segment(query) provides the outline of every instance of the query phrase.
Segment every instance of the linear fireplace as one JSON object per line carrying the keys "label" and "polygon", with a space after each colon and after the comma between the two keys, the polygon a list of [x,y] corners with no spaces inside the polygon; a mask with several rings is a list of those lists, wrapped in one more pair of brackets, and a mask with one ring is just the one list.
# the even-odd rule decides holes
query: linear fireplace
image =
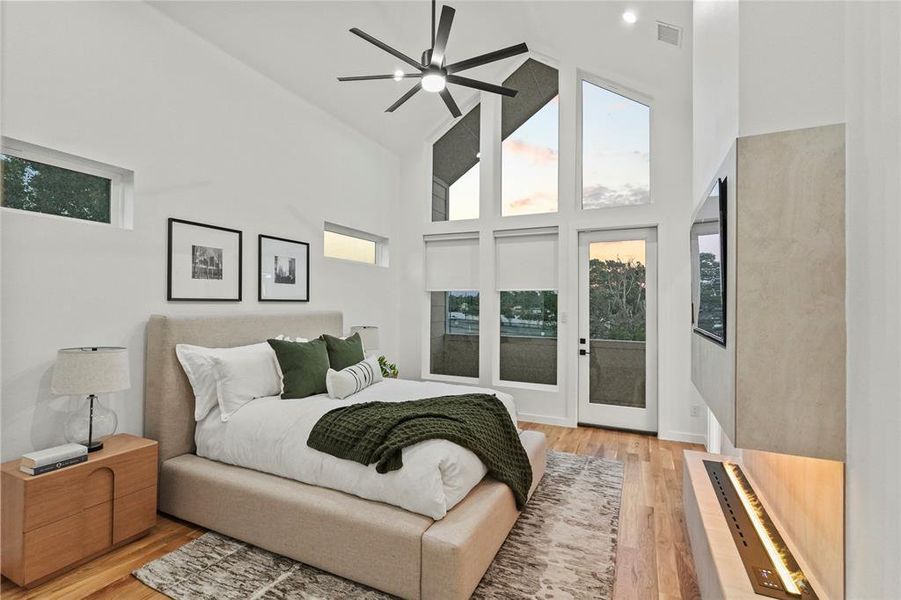
{"label": "linear fireplace", "polygon": [[734,463],[704,460],[704,465],[753,589],[757,594],[784,600],[816,600],[818,597],[739,466]]}

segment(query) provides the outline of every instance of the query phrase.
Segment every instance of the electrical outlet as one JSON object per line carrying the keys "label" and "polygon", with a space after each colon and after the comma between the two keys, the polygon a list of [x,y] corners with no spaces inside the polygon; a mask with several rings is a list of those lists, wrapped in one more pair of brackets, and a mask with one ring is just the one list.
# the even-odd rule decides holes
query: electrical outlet
{"label": "electrical outlet", "polygon": [[690,409],[690,413],[691,417],[699,417],[703,416],[703,405],[692,405]]}

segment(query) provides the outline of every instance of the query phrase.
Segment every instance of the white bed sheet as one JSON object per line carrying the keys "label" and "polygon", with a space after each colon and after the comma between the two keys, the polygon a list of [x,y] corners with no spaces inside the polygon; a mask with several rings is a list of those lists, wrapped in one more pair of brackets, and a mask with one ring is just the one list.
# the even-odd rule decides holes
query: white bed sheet
{"label": "white bed sheet", "polygon": [[384,474],[377,473],[374,465],[366,466],[317,451],[307,446],[308,434],[322,415],[337,407],[372,401],[397,402],[431,397],[479,392],[494,394],[504,403],[515,425],[518,421],[512,396],[489,389],[435,382],[387,379],[343,400],[333,400],[324,394],[293,400],[284,400],[277,396],[258,399],[244,405],[225,424],[220,420],[218,406],[196,425],[195,440],[199,456],[296,480],[305,483],[338,490],[368,499],[384,502],[439,520],[485,476],[487,469],[474,453],[447,440],[430,440],[405,448],[402,454],[404,466],[400,470]]}

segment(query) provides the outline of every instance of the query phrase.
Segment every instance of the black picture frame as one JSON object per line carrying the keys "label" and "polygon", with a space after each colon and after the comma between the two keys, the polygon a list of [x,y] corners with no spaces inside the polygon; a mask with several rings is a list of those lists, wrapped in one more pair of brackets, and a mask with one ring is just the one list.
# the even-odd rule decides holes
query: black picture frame
{"label": "black picture frame", "polygon": [[[243,297],[243,231],[199,222],[169,217],[167,225],[167,301],[219,302],[241,302]],[[231,298],[213,297],[182,297],[173,295],[173,229],[176,224],[209,229],[235,234],[237,238],[237,288],[235,297]]]}
{"label": "black picture frame", "polygon": [[[307,242],[263,234],[258,234],[258,254],[257,259],[258,273],[258,302],[300,302],[304,303],[310,301],[310,244]],[[264,298],[264,285],[263,281],[264,277],[263,258],[264,254],[263,249],[264,240],[268,240],[301,246],[303,246],[305,251],[305,288],[306,294],[304,298]]]}

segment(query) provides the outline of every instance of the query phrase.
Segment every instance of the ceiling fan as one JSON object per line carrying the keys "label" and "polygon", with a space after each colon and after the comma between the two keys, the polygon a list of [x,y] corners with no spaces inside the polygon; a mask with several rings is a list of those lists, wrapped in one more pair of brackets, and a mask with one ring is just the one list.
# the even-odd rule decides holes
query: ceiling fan
{"label": "ceiling fan", "polygon": [[462,114],[446,85],[449,83],[492,93],[513,97],[517,94],[517,90],[456,75],[458,72],[514,56],[528,51],[526,44],[521,43],[451,64],[445,64],[445,52],[455,11],[452,7],[445,5],[442,9],[436,33],[435,26],[436,1],[432,0],[431,33],[431,47],[422,52],[421,63],[357,28],[351,28],[350,32],[360,37],[417,69],[415,73],[405,73],[399,70],[393,74],[338,77],[339,82],[387,79],[398,81],[405,79],[421,79],[413,87],[387,108],[385,112],[393,112],[422,89],[440,95],[452,115],[456,118]]}

